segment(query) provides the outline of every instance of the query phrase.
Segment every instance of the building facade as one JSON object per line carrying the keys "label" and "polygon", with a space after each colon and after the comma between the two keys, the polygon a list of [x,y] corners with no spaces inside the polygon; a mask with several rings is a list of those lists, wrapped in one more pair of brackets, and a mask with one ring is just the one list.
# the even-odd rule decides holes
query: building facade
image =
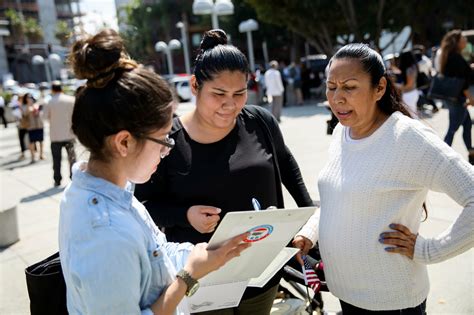
{"label": "building facade", "polygon": [[[46,81],[45,66],[36,66],[31,64],[31,57],[35,55],[40,55],[46,58],[50,53],[54,52],[64,56],[66,49],[61,44],[65,45],[64,41],[60,41],[57,36],[59,22],[65,22],[65,24],[72,35],[69,41],[74,40],[77,32],[81,14],[80,5],[80,0],[2,0],[0,3],[0,20],[9,22],[7,29],[10,35],[2,37],[8,68],[4,69],[5,62],[0,62],[0,83],[2,74],[8,73],[12,73],[15,79],[21,83],[28,82],[37,82]],[[27,26],[30,31],[25,31],[20,25],[22,23]],[[56,77],[60,71],[53,71],[53,76]],[[14,18],[16,22],[12,20],[12,13]],[[31,31],[36,28],[37,32]],[[31,29],[31,25],[36,26]]]}

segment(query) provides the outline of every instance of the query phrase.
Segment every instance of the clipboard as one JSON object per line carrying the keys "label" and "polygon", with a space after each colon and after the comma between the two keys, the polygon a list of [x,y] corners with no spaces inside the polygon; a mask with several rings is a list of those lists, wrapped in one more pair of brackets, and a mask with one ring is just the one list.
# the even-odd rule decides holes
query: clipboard
{"label": "clipboard", "polygon": [[218,284],[241,281],[247,281],[252,278],[258,278],[314,213],[319,207],[303,207],[305,208],[281,209],[277,209],[257,211],[247,211],[229,212],[225,215],[208,244],[208,249],[213,249],[218,247],[231,238],[246,231],[250,231],[250,234],[246,241],[253,245],[241,253],[240,257],[236,257],[218,270],[207,275],[200,280],[201,285],[207,285]]}

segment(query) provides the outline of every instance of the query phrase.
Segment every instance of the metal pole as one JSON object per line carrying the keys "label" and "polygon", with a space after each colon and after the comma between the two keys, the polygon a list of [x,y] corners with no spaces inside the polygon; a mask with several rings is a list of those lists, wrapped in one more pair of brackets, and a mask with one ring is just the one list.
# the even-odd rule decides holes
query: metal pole
{"label": "metal pole", "polygon": [[251,72],[254,72],[255,70],[255,62],[254,57],[253,44],[251,31],[247,31],[247,36],[248,52],[250,64],[250,68]]}
{"label": "metal pole", "polygon": [[171,50],[168,48],[166,51],[167,62],[168,64],[169,74],[172,75],[174,74],[172,58],[171,54]]}
{"label": "metal pole", "polygon": [[214,29],[218,29],[219,27],[218,17],[217,14],[216,7],[217,6],[213,5],[212,14],[212,28]]}
{"label": "metal pole", "polygon": [[190,61],[188,44],[187,31],[187,27],[185,22],[183,22],[183,26],[181,28],[181,35],[183,44],[185,63],[186,73],[191,75]]}
{"label": "metal pole", "polygon": [[263,68],[267,69],[269,63],[269,59],[267,45],[266,41],[263,41],[262,44],[262,48],[264,57],[265,67]]}
{"label": "metal pole", "polygon": [[47,60],[45,60],[44,63],[45,70],[48,83],[51,83],[51,76],[50,72],[49,61]]}
{"label": "metal pole", "polygon": [[306,60],[306,64],[307,68],[310,68],[310,61],[308,57],[309,57],[310,51],[309,43],[306,40],[305,42],[305,48]]}

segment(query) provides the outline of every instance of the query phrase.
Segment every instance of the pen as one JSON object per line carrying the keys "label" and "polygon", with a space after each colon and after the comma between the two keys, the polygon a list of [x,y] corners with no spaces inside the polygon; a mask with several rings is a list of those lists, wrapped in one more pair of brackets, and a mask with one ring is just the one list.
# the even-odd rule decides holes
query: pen
{"label": "pen", "polygon": [[252,204],[255,211],[261,211],[261,207],[260,204],[256,198],[252,198]]}

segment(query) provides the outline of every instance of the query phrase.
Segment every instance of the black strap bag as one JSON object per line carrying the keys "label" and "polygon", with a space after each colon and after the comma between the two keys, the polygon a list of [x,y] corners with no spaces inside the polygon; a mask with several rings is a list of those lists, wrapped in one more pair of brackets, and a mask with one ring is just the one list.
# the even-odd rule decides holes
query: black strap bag
{"label": "black strap bag", "polygon": [[66,287],[60,263],[59,251],[51,256],[26,268],[25,270],[28,293],[30,300],[30,309],[31,315],[67,315],[66,292]]}
{"label": "black strap bag", "polygon": [[460,97],[464,86],[464,79],[456,77],[449,77],[439,74],[432,79],[428,95],[429,99],[436,99],[445,100],[453,102],[457,102],[460,101]]}

